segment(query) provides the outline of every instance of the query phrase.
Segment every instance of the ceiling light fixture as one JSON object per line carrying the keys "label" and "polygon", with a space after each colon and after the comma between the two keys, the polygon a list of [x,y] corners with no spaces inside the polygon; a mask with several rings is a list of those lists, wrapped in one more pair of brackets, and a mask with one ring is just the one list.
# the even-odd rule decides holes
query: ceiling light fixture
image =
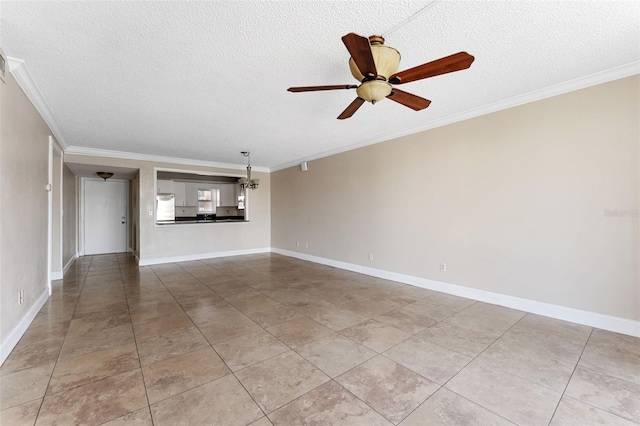
{"label": "ceiling light fixture", "polygon": [[95,173],[99,176],[99,177],[104,179],[105,181],[113,176],[113,173],[109,172],[101,172],[103,171]]}
{"label": "ceiling light fixture", "polygon": [[362,83],[356,90],[358,96],[363,99],[374,104],[390,95],[393,87],[388,82],[389,77],[393,74],[397,72],[400,60],[400,55],[398,51],[392,47],[384,45],[384,38],[380,36],[371,36],[369,39],[371,51],[377,72],[377,76],[363,76],[352,58],[349,59],[349,65],[352,76]]}
{"label": "ceiling light fixture", "polygon": [[239,179],[239,184],[242,189],[249,189],[254,190],[258,188],[259,182],[260,179],[252,179],[251,176],[250,155],[250,151],[242,151],[241,154],[246,157],[247,157],[248,161],[247,170],[247,177]]}

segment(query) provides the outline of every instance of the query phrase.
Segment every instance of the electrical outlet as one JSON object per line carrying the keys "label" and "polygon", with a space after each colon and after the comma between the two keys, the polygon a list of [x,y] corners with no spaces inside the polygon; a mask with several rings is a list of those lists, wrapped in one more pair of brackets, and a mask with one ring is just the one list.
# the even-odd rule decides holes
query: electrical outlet
{"label": "electrical outlet", "polygon": [[309,243],[307,243],[309,242],[305,243],[305,248],[309,248]]}
{"label": "electrical outlet", "polygon": [[153,216],[153,210],[149,210],[148,213],[149,216]]}
{"label": "electrical outlet", "polygon": [[300,247],[300,242],[296,242],[296,247]]}
{"label": "electrical outlet", "polygon": [[442,262],[439,265],[439,270],[442,272],[446,272],[447,268],[446,270],[447,266],[446,263]]}
{"label": "electrical outlet", "polygon": [[374,255],[373,253],[369,253],[368,257],[370,261],[373,261],[374,259]]}

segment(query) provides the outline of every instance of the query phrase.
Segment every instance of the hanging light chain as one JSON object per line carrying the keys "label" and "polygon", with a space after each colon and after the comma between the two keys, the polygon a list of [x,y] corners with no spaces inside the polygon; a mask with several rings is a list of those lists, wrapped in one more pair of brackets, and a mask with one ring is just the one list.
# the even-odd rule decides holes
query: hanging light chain
{"label": "hanging light chain", "polygon": [[396,25],[392,28],[382,34],[385,38],[386,37],[393,32],[407,24],[416,18],[423,13],[432,6],[441,0],[432,0],[432,1],[410,16]]}

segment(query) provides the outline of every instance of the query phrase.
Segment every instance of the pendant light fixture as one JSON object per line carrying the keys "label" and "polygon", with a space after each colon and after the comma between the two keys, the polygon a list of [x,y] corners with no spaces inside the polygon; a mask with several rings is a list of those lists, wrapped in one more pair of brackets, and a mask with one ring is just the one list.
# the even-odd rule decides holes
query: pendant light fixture
{"label": "pendant light fixture", "polygon": [[109,172],[97,172],[96,174],[101,178],[102,178],[106,181],[107,179],[112,177],[113,175],[113,173]]}
{"label": "pendant light fixture", "polygon": [[239,183],[242,189],[249,189],[253,190],[258,188],[259,182],[260,179],[252,179],[251,176],[250,155],[250,151],[242,151],[241,154],[248,159],[247,172],[247,177],[239,179]]}

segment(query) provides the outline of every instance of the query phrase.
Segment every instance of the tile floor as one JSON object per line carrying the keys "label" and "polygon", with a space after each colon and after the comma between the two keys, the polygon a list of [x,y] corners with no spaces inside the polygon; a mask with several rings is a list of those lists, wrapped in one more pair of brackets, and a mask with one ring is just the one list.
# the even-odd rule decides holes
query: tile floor
{"label": "tile floor", "polygon": [[134,425],[402,425],[627,425],[640,423],[640,339],[616,334],[272,254],[266,254],[139,267],[129,254],[78,258],[63,281],[56,282],[53,294],[0,370],[0,424],[5,425],[101,424]]}

